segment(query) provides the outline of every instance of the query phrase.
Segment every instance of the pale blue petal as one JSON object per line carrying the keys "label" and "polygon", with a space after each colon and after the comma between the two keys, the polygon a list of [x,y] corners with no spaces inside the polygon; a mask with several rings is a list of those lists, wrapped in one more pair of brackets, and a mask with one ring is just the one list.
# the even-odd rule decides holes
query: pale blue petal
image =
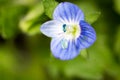
{"label": "pale blue petal", "polygon": [[62,34],[60,33],[63,33],[62,26],[64,24],[58,21],[52,20],[50,21],[49,21],[45,23],[41,26],[40,31],[45,35],[49,37],[58,37]]}
{"label": "pale blue petal", "polygon": [[51,49],[52,53],[55,57],[60,59],[63,60],[69,60],[74,58],[80,53],[80,49],[76,47],[75,41],[68,41],[68,47],[67,48],[63,48],[61,44],[61,41],[65,39],[59,38],[53,38],[51,42]]}
{"label": "pale blue petal", "polygon": [[[75,43],[76,42],[76,44],[78,44],[78,46],[77,47],[82,49],[87,48],[92,45],[96,41],[96,33],[95,30],[93,29],[93,27],[90,26],[89,24],[86,22],[85,21],[80,21],[81,34],[80,34],[80,37],[76,39]],[[80,45],[80,46],[79,45]]]}
{"label": "pale blue petal", "polygon": [[53,14],[53,18],[56,20],[57,20],[68,23],[68,22],[72,22],[79,23],[80,20],[84,20],[84,15],[81,9],[77,6],[71,3],[67,2],[63,2],[59,4],[56,8]]}

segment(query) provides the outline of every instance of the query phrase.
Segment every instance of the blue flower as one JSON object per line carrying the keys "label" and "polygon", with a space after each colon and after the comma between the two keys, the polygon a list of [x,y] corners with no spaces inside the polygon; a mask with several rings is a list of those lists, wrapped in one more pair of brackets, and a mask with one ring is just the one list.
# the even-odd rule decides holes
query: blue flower
{"label": "blue flower", "polygon": [[53,20],[47,22],[42,25],[40,29],[43,34],[49,37],[52,37],[51,45],[51,49],[52,53],[55,57],[60,59],[63,60],[69,60],[75,58],[78,54],[79,56],[79,54],[81,50],[87,48],[93,44],[95,42],[96,38],[96,33],[94,29],[86,22],[84,20],[84,14],[80,8],[75,5],[71,3],[67,2],[63,2],[59,4],[54,11],[53,16]]}

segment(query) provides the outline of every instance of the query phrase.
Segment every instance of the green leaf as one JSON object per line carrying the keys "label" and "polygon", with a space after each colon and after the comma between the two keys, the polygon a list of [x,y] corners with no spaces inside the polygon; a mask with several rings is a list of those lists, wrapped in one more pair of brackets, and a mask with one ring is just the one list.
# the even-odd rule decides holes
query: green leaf
{"label": "green leaf", "polygon": [[42,2],[40,4],[36,5],[33,9],[29,11],[27,15],[21,20],[19,26],[20,24],[20,29],[25,33],[29,35],[34,35],[40,33],[40,29],[39,31],[40,27],[40,25],[47,20],[48,20],[48,18],[44,13],[44,8]]}
{"label": "green leaf", "polygon": [[86,1],[82,1],[78,3],[77,1],[73,2],[78,5],[80,8],[80,10],[81,8],[85,15],[85,20],[90,24],[94,23],[96,20],[97,22],[97,20],[99,17],[101,13],[97,7],[97,5],[95,5],[95,3],[91,1],[87,1],[86,3]]}
{"label": "green leaf", "polygon": [[25,17],[24,19],[28,21],[34,20],[40,16],[44,13],[44,8],[42,2],[38,3],[40,4],[35,4],[37,5],[33,7],[28,13]]}
{"label": "green leaf", "polygon": [[31,9],[26,16],[21,20],[19,26],[20,24],[20,28],[23,32],[27,32],[28,28],[29,30],[30,24],[31,26],[34,20],[35,20],[44,13],[44,11],[43,4],[41,3],[37,5],[33,8],[32,7],[32,11]]}
{"label": "green leaf", "polygon": [[86,13],[86,15],[85,20],[89,23],[91,24],[95,22],[95,20],[96,22],[99,17],[101,13],[99,12],[92,12],[90,13]]}
{"label": "green leaf", "polygon": [[39,24],[32,26],[32,28],[28,30],[27,34],[32,35],[36,35],[34,34],[40,33],[40,24]]}
{"label": "green leaf", "polygon": [[50,18],[52,18],[52,13],[53,15],[54,10],[58,4],[59,3],[54,0],[43,0],[43,2],[45,10],[45,14]]}
{"label": "green leaf", "polygon": [[114,7],[116,11],[120,14],[120,0],[114,0]]}
{"label": "green leaf", "polygon": [[80,55],[85,58],[87,59],[89,56],[87,49],[83,49],[82,51],[81,49]]}
{"label": "green leaf", "polygon": [[12,2],[18,5],[21,5],[30,6],[34,5],[38,2],[40,1],[37,0],[12,0],[15,2]]}

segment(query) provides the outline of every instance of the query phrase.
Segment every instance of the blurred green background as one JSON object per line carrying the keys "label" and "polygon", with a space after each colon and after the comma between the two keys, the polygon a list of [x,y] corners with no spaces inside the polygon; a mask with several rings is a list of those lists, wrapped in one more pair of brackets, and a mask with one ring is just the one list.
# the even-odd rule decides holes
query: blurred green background
{"label": "blurred green background", "polygon": [[[55,0],[4,0],[0,0],[0,80],[120,80],[120,0]],[[47,21],[52,19],[52,14],[54,10],[54,9],[59,3],[65,1],[71,2],[77,5],[82,9],[85,14],[85,18],[87,22],[88,22],[95,28],[97,35],[97,40],[92,46],[87,49],[88,54],[86,58],[86,54],[84,51],[78,57],[72,60],[67,61],[63,61],[56,59],[51,55],[50,46],[50,38],[47,37],[40,33],[39,29],[41,24],[42,24]]]}

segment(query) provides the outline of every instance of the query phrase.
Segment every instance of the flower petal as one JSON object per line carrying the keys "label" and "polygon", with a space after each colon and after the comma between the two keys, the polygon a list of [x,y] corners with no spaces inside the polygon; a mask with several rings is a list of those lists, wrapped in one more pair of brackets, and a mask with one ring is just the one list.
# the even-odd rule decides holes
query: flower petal
{"label": "flower petal", "polygon": [[94,29],[86,22],[84,21],[80,21],[81,33],[79,38],[77,39],[76,40],[76,44],[80,45],[81,46],[77,46],[82,49],[87,48],[93,44],[96,40],[96,33]]}
{"label": "flower petal", "polygon": [[49,37],[58,37],[62,34],[60,33],[63,33],[62,27],[62,23],[54,20],[50,20],[52,21],[49,21],[43,24],[40,29],[43,34]]}
{"label": "flower petal", "polygon": [[79,10],[81,9],[77,6],[71,3],[67,2],[63,2],[59,4],[56,8],[53,14],[53,18],[56,20],[57,20],[68,23],[70,22],[74,22],[79,23],[80,20],[84,20],[84,15],[82,11],[83,10]]}
{"label": "flower petal", "polygon": [[61,42],[62,41],[65,39],[61,38],[53,38],[51,42],[51,49],[52,53],[55,57],[60,59],[63,60],[69,60],[74,58],[80,53],[80,49],[77,48],[74,41],[67,41],[67,43],[68,43],[66,48],[63,48]]}

